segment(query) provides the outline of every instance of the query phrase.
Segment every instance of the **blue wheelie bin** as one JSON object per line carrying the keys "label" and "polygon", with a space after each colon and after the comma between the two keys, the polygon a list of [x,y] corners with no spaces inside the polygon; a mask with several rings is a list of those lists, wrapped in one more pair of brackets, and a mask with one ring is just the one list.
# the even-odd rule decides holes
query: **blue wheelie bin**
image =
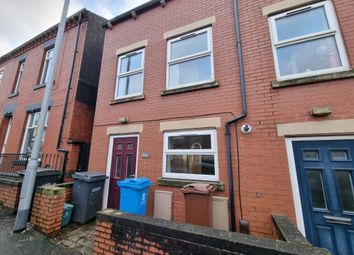
{"label": "blue wheelie bin", "polygon": [[117,184],[120,188],[120,210],[124,212],[137,214],[142,215],[146,215],[147,204],[148,198],[148,189],[153,183],[147,178],[143,177],[141,178],[128,178],[122,181],[118,181]]}

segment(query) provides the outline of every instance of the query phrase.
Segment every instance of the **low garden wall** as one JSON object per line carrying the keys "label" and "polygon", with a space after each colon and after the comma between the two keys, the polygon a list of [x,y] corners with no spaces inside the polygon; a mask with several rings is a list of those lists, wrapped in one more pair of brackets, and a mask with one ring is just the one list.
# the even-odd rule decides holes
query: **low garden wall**
{"label": "low garden wall", "polygon": [[[327,250],[316,248],[310,245],[301,235],[296,228],[292,228],[290,221],[278,216],[273,217],[277,236],[284,240],[276,240],[261,238],[243,234],[216,230],[209,228],[148,217],[129,214],[110,209],[107,209],[97,213],[96,228],[93,249],[93,254],[97,255],[110,254],[149,254],[153,255],[162,254],[182,254],[225,255],[251,254],[274,255],[301,255],[305,254],[320,255],[331,255]],[[293,231],[297,232],[292,235]]]}
{"label": "low garden wall", "polygon": [[8,177],[0,177],[0,204],[9,209],[13,212],[16,212],[18,206],[20,194],[21,189],[22,181],[20,178]]}

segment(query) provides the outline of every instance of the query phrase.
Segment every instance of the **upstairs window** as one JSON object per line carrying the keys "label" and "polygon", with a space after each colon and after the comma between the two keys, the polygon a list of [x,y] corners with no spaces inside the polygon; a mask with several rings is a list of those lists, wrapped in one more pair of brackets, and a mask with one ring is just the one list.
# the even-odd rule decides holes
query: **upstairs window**
{"label": "upstairs window", "polygon": [[46,84],[48,81],[49,69],[50,71],[52,64],[53,60],[53,56],[54,50],[53,48],[48,50],[47,49],[43,65],[42,73],[41,77],[40,84]]}
{"label": "upstairs window", "polygon": [[13,89],[12,94],[17,93],[19,91],[19,87],[20,83],[23,73],[25,65],[25,60],[23,60],[19,62],[19,65],[17,74],[15,82]]}
{"label": "upstairs window", "polygon": [[136,51],[120,56],[118,59],[117,77],[116,86],[115,99],[119,99],[129,97],[141,95],[143,92],[143,85],[144,63],[144,57],[145,49],[140,50]]}
{"label": "upstairs window", "polygon": [[173,132],[164,134],[164,158],[163,175],[164,177],[175,178],[201,180],[218,180],[218,162],[217,155],[216,130],[199,130],[197,131]]}
{"label": "upstairs window", "polygon": [[347,70],[349,66],[342,38],[339,29],[333,5],[330,1],[326,1],[307,6],[270,17],[269,19],[277,77],[278,80],[285,80],[317,75]]}
{"label": "upstairs window", "polygon": [[175,38],[168,41],[167,72],[167,89],[171,89],[196,85],[214,81],[213,55],[212,48],[212,29],[210,27]]}

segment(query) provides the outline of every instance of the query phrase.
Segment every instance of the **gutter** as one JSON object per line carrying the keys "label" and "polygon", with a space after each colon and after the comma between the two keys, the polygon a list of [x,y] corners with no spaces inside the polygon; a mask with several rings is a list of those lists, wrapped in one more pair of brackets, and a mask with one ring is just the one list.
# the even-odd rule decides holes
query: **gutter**
{"label": "gutter", "polygon": [[[67,110],[68,106],[68,102],[70,94],[71,86],[72,83],[75,66],[78,45],[81,28],[81,24],[83,16],[83,15],[87,14],[86,13],[85,9],[84,11],[80,12],[78,19],[78,27],[76,37],[74,52],[73,60],[72,61],[69,79],[66,94],[64,105],[64,107],[61,120],[59,133],[57,143],[57,151],[63,152],[65,154],[65,158],[67,158],[68,150],[66,149],[60,148],[63,132],[66,115]],[[65,175],[66,165],[65,163],[63,167],[62,180],[63,180]]]}
{"label": "gutter", "polygon": [[119,15],[106,22],[105,21],[102,25],[103,28],[109,28],[112,26],[131,18],[135,18],[140,14],[149,10],[159,5],[163,7],[165,6],[167,1],[171,1],[169,0],[151,0],[147,2],[134,8]]}
{"label": "gutter", "polygon": [[244,67],[242,48],[239,18],[238,4],[238,0],[233,0],[233,4],[235,21],[236,37],[237,40],[236,45],[238,54],[239,70],[240,82],[242,105],[242,112],[237,116],[227,121],[225,125],[226,146],[227,154],[228,171],[229,187],[229,196],[231,211],[231,229],[234,233],[236,230],[236,214],[234,194],[233,168],[232,163],[232,153],[230,137],[231,136],[230,131],[230,124],[236,124],[238,120],[244,119],[247,115],[247,111],[246,92],[245,88]]}

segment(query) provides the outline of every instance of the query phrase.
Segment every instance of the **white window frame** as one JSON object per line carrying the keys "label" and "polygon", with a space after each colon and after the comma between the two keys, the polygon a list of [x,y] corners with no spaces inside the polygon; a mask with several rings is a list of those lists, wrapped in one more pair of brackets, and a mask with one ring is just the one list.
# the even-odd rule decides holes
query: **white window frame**
{"label": "white window frame", "polygon": [[25,65],[25,60],[23,60],[19,62],[19,69],[16,79],[16,84],[14,89],[12,93],[17,93],[19,90],[19,86],[23,73]]}
{"label": "white window frame", "polygon": [[[219,179],[218,153],[217,148],[217,135],[216,130],[211,129],[207,130],[196,130],[192,131],[170,132],[164,132],[163,161],[163,177],[170,178],[186,179],[195,180],[218,181]],[[167,160],[167,155],[186,155],[184,154],[195,155],[214,155],[215,170],[215,174],[213,175],[192,174],[180,173],[171,173],[167,172],[167,166],[166,168]],[[211,149],[204,149],[196,150],[198,149],[182,150],[174,150],[168,149],[168,138],[171,136],[182,136],[185,135],[210,135],[211,139]]]}
{"label": "white window frame", "polygon": [[[35,129],[39,127],[35,125],[29,126],[31,118],[31,116],[32,114],[34,119],[36,114],[40,115],[40,111],[37,112],[29,113],[28,115],[26,127],[25,132],[22,143],[21,149],[21,153],[24,154],[26,153],[26,147],[25,149],[28,134],[28,130],[31,129]],[[47,128],[49,112],[48,112],[45,123],[45,127],[42,138],[42,145],[43,145],[45,137],[46,130]]]}
{"label": "white window frame", "polygon": [[[132,97],[141,95],[143,94],[144,86],[144,74],[145,54],[145,48],[137,50],[133,51],[132,51],[119,56],[118,59],[117,72],[116,79],[115,94],[114,98],[115,100],[120,99]],[[142,74],[142,82],[141,87],[142,85],[141,93],[129,94],[130,95],[120,96],[118,94],[119,79],[137,74],[141,74],[140,73]],[[121,60],[124,58],[130,55],[135,54],[140,54],[138,53],[142,53],[141,68],[126,72],[120,74]]]}
{"label": "white window frame", "polygon": [[[330,0],[321,2],[295,9],[276,15],[272,16],[268,18],[269,23],[272,45],[274,61],[275,65],[276,76],[278,81],[301,78],[306,77],[318,75],[338,72],[348,70],[350,69],[348,60],[345,48],[339,26],[336,16],[333,4]],[[284,46],[288,46],[302,42],[311,41],[317,39],[329,37],[330,36],[334,36],[335,40],[338,50],[339,57],[342,63],[342,66],[333,68],[329,68],[320,70],[296,74],[286,75],[280,75],[279,65],[277,55],[277,49]],[[276,20],[287,16],[295,12],[300,12],[303,10],[313,9],[320,7],[324,7],[329,27],[329,30],[310,34],[289,39],[279,41],[277,35],[276,24]]]}
{"label": "white window frame", "polygon": [[[168,40],[167,45],[167,55],[166,78],[166,90],[171,90],[179,88],[188,87],[215,81],[214,72],[214,67],[213,48],[212,31],[212,27],[206,27],[208,28],[201,29],[190,33],[184,34],[176,38]],[[171,65],[186,62],[186,61],[198,59],[206,56],[210,56],[211,74],[211,78],[206,80],[185,84],[179,85],[174,87],[170,87],[170,81],[169,77],[170,75],[169,70]],[[208,50],[203,52],[199,52],[195,54],[190,55],[175,59],[171,60],[171,44],[177,41],[183,40],[185,38],[191,36],[200,34],[206,32],[207,32],[208,44]]]}
{"label": "white window frame", "polygon": [[40,84],[46,84],[45,80],[47,76],[48,70],[49,72],[49,67],[52,65],[53,57],[49,57],[50,53],[54,51],[54,48],[53,48],[46,50],[46,55],[44,61],[42,72],[41,78],[40,80]]}

